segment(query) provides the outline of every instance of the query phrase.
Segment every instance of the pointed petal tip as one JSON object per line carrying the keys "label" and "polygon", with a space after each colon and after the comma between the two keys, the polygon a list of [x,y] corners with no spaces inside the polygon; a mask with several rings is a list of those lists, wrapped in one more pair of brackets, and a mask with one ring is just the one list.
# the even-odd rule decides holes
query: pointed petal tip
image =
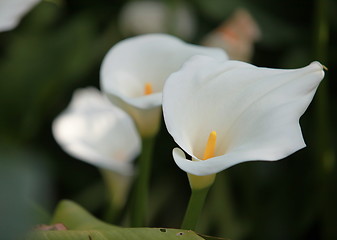
{"label": "pointed petal tip", "polygon": [[319,81],[323,80],[324,76],[325,76],[325,72],[327,69],[326,67],[319,62],[317,61],[313,61],[312,63],[307,66],[313,74],[317,74],[317,77],[321,80]]}
{"label": "pointed petal tip", "polygon": [[317,61],[312,62],[310,65],[314,65],[319,66],[320,69],[323,70],[328,71],[328,68],[324,65]]}
{"label": "pointed petal tip", "polygon": [[314,61],[310,63],[309,66],[315,67],[319,69],[323,69],[323,67],[321,63],[317,61]]}
{"label": "pointed petal tip", "polygon": [[327,67],[323,65],[318,61],[314,61],[308,65],[315,69],[319,71],[327,70]]}

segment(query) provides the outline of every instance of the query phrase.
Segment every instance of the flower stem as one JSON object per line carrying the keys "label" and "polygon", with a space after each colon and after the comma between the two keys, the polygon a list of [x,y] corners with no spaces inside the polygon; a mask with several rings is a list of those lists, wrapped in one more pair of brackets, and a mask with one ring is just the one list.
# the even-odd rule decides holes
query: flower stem
{"label": "flower stem", "polygon": [[[321,161],[323,174],[329,174],[332,170],[334,166],[335,162],[335,153],[333,148],[331,144],[331,133],[332,125],[330,122],[330,114],[331,110],[329,104],[330,101],[329,96],[329,83],[326,75],[324,82],[323,80],[317,92],[316,108],[317,124],[317,132],[319,139],[317,143],[318,155],[322,160]],[[315,58],[323,64],[328,64],[329,23],[328,20],[328,10],[329,8],[327,0],[316,0],[315,11],[315,15],[316,19],[315,24]]]}
{"label": "flower stem", "polygon": [[[335,185],[333,182],[334,176],[333,174],[336,167],[336,151],[332,144],[334,125],[331,121],[331,113],[335,110],[331,108],[330,103],[328,75],[318,89],[316,104],[316,114],[317,118],[316,123],[316,139],[318,139],[316,146],[316,150],[317,158],[321,160],[317,162],[317,193],[318,191],[317,198],[318,213],[321,221],[321,239],[335,239],[337,235],[336,227],[335,225],[336,219],[335,214],[331,214],[331,210],[335,205],[335,198],[332,197],[335,190]],[[314,37],[315,45],[315,58],[329,67],[328,59],[329,51],[329,5],[331,1],[325,0],[315,0],[315,33]]]}
{"label": "flower stem", "polygon": [[147,221],[146,217],[148,210],[148,205],[149,185],[151,170],[152,155],[154,143],[154,137],[147,138],[142,138],[142,152],[138,162],[139,163],[138,176],[135,183],[135,187],[134,192],[135,196],[135,200],[133,204],[131,224],[134,227],[140,227],[146,225],[146,221]]}
{"label": "flower stem", "polygon": [[192,192],[184,218],[181,228],[183,229],[190,230],[195,230],[196,224],[197,226],[198,219],[201,213],[208,192],[210,187],[206,187],[202,189],[192,189]]}
{"label": "flower stem", "polygon": [[129,193],[129,189],[132,178],[131,176],[126,176],[104,169],[100,169],[103,178],[107,189],[107,195],[108,205],[106,210],[104,216],[105,221],[112,223],[116,223],[120,216],[125,205],[127,197]]}

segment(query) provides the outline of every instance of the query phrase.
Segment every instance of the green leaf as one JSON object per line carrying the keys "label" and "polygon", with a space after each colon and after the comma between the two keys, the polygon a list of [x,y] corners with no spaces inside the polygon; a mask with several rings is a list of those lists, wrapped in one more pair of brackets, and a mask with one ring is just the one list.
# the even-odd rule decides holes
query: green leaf
{"label": "green leaf", "polygon": [[140,240],[144,239],[149,240],[168,240],[172,239],[177,240],[177,239],[182,240],[186,239],[191,240],[200,240],[204,239],[196,234],[195,232],[187,230],[160,228],[125,228],[111,225],[97,219],[91,215],[85,210],[72,201],[63,200],[58,206],[51,224],[62,223],[68,230],[35,230],[29,233],[26,239],[29,240],[111,240]]}

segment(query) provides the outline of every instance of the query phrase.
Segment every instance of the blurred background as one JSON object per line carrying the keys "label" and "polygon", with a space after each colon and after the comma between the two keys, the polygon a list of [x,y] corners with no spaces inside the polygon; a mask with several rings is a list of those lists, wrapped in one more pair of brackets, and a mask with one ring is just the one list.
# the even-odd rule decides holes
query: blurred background
{"label": "blurred background", "polygon": [[[53,211],[60,199],[73,199],[99,218],[103,215],[105,202],[105,188],[98,170],[93,166],[70,157],[56,144],[51,132],[51,122],[68,104],[75,89],[88,86],[99,86],[99,71],[102,60],[107,51],[117,42],[128,37],[151,32],[166,32],[177,36],[191,43],[222,47],[230,54],[231,58],[250,62],[258,66],[277,68],[295,68],[305,66],[317,59],[329,69],[312,104],[300,120],[307,147],[283,160],[275,162],[252,162],[240,164],[218,174],[216,183],[211,190],[197,232],[238,240],[263,239],[337,239],[337,216],[336,121],[336,111],[337,21],[337,0],[275,0],[165,0],[159,1],[96,0],[46,0],[38,3],[22,19],[15,29],[0,33],[0,227],[3,239],[9,239],[41,223],[48,223]],[[151,193],[150,227],[179,227],[190,195],[190,190],[185,173],[176,166],[170,153],[175,144],[163,125],[155,146]]]}

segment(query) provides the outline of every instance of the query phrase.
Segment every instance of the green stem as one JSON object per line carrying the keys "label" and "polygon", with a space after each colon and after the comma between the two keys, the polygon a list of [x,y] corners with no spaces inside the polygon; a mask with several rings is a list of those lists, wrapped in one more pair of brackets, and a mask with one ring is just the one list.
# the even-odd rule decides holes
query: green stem
{"label": "green stem", "polygon": [[201,213],[210,187],[205,187],[207,188],[199,189],[192,189],[192,192],[184,218],[181,228],[183,229],[190,230],[195,230],[199,217]]}
{"label": "green stem", "polygon": [[131,223],[133,227],[140,227],[146,225],[147,220],[146,217],[148,210],[148,206],[149,186],[151,170],[152,156],[153,149],[154,145],[154,137],[148,138],[142,138],[142,152],[138,162],[139,166],[138,173],[138,177],[135,183],[135,200],[133,206],[132,216]]}
{"label": "green stem", "polygon": [[[332,182],[336,159],[336,153],[332,143],[332,133],[334,132],[333,125],[330,121],[331,114],[330,116],[331,109],[330,105],[328,80],[327,75],[320,85],[316,102],[317,130],[316,138],[319,139],[316,146],[317,158],[321,160],[317,162],[317,193],[318,200],[317,204],[322,226],[321,227],[321,239],[336,239],[337,233],[335,224],[336,220],[336,215],[331,212],[335,204],[335,200],[331,197],[336,185],[332,184]],[[329,0],[315,0],[315,33],[314,37],[315,45],[315,56],[317,60],[328,66],[329,26]]]}
{"label": "green stem", "polygon": [[177,19],[177,12],[179,1],[180,0],[168,0],[170,1],[166,1],[168,12],[167,25],[168,33],[173,35],[177,35],[177,25],[178,23],[176,17]]}
{"label": "green stem", "polygon": [[126,200],[129,193],[130,184],[133,177],[119,174],[115,172],[108,170],[104,169],[100,169],[101,173],[107,189],[107,197],[108,205],[106,210],[104,216],[105,221],[112,223],[116,223],[116,222],[121,216],[121,214],[127,200]]}
{"label": "green stem", "polygon": [[[321,166],[322,174],[329,174],[332,170],[334,166],[335,156],[333,148],[331,144],[331,132],[332,126],[330,122],[330,116],[328,87],[328,80],[326,76],[324,81],[323,79],[317,92],[316,108],[317,124],[317,133],[319,140],[317,143],[318,155],[321,159]],[[328,0],[316,0],[315,13],[315,39],[315,58],[323,64],[328,64],[328,45],[329,35],[328,12]]]}

